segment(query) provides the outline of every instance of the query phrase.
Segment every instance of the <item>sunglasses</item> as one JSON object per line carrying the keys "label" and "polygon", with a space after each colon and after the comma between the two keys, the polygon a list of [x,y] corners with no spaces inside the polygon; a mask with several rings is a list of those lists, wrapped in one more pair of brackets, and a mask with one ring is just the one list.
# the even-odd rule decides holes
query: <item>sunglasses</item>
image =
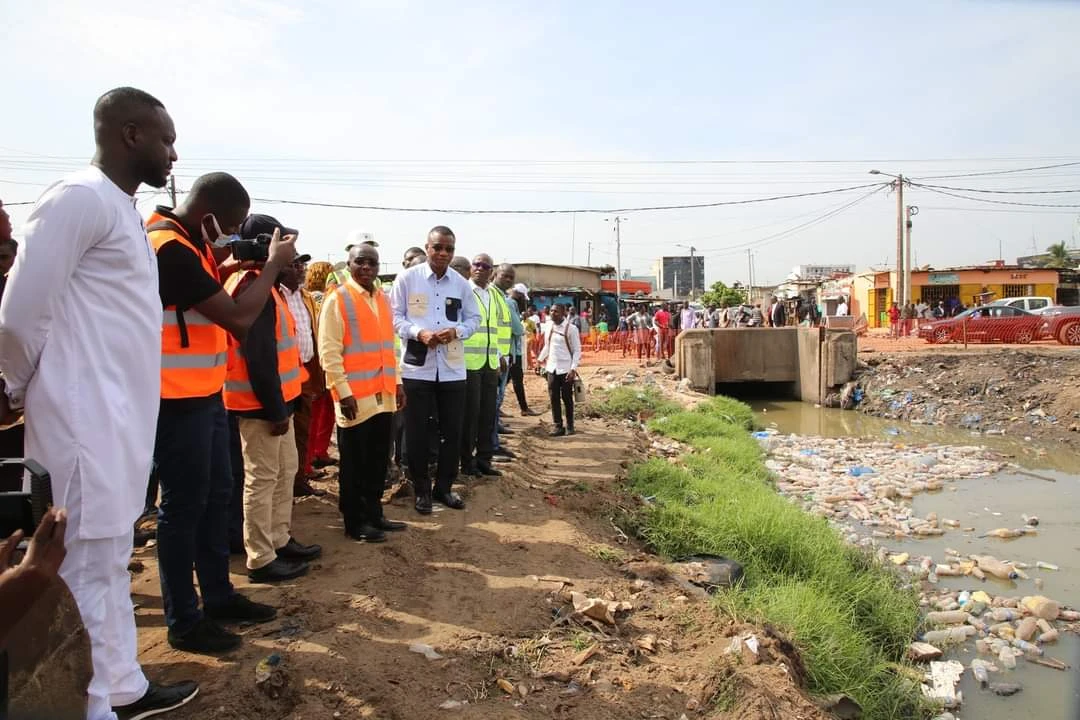
{"label": "sunglasses", "polygon": [[486,270],[491,269],[492,265],[487,263],[479,262],[473,262],[472,267],[479,269]]}
{"label": "sunglasses", "polygon": [[455,246],[451,244],[446,244],[438,243],[430,246],[434,252],[443,253],[453,254],[455,250]]}
{"label": "sunglasses", "polygon": [[359,266],[366,267],[378,268],[379,264],[378,260],[367,258],[356,259],[355,264]]}

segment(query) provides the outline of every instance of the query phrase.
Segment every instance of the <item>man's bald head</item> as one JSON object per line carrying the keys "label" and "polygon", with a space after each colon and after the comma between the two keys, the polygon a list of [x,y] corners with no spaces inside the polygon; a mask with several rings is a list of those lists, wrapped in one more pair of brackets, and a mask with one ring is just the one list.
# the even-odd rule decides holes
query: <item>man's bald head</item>
{"label": "man's bald head", "polygon": [[[470,273],[470,263],[467,257],[461,256],[454,256],[450,262],[449,267],[459,273],[464,279],[469,279]],[[429,253],[429,261],[432,257]]]}
{"label": "man's bald head", "polygon": [[515,283],[516,277],[516,269],[511,263],[504,263],[498,266],[494,276],[494,284],[501,290],[505,292],[510,290]]}
{"label": "man's bald head", "polygon": [[377,277],[380,264],[379,254],[377,248],[369,244],[361,243],[352,246],[349,251],[348,267],[354,280],[365,289],[371,292],[374,288],[374,282]]}
{"label": "man's bald head", "polygon": [[491,280],[493,269],[493,261],[489,254],[481,253],[474,257],[471,264],[471,278],[479,287],[486,287]]}
{"label": "man's bald head", "polygon": [[97,101],[93,110],[95,142],[98,148],[94,161],[108,173],[122,173],[125,177],[119,178],[126,183],[145,183],[154,187],[164,187],[177,156],[173,147],[176,135],[172,120],[161,101],[146,92],[130,87],[120,87],[103,94]]}

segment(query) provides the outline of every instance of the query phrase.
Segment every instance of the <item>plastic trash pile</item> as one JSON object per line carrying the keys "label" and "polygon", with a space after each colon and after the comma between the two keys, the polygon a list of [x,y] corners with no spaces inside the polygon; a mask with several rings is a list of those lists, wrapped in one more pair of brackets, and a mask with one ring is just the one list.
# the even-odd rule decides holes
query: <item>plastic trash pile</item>
{"label": "plastic trash pile", "polygon": [[[924,537],[944,534],[947,527],[959,527],[959,522],[945,519],[913,517],[909,500],[919,493],[941,491],[948,483],[987,476],[1004,468],[1007,463],[976,447],[928,446],[915,448],[888,442],[851,439],[809,438],[763,431],[754,435],[771,454],[765,465],[777,476],[777,488],[783,494],[801,499],[808,511],[825,517],[845,528],[852,542],[872,546],[871,539]],[[851,533],[855,525],[873,529],[870,539]]]}
{"label": "plastic trash pile", "polygon": [[[779,434],[772,430],[753,433],[769,454],[766,464],[775,476],[778,491],[800,501],[807,510],[828,519],[843,532],[849,542],[871,549],[881,563],[891,563],[910,577],[927,612],[925,634],[908,649],[913,661],[931,663],[923,685],[925,693],[946,708],[957,708],[963,700],[955,688],[964,671],[970,671],[982,689],[1004,697],[1023,690],[1018,682],[991,682],[991,673],[1006,673],[1022,661],[1064,671],[1070,666],[1049,654],[1064,629],[1077,629],[1080,613],[1042,595],[994,596],[982,591],[951,591],[940,586],[943,578],[961,577],[984,580],[988,577],[1031,583],[1030,565],[985,554],[962,554],[947,547],[944,559],[891,551],[880,544],[887,540],[939,536],[953,530],[973,533],[976,529],[932,513],[924,517],[914,516],[910,500],[919,493],[941,491],[951,484],[988,476],[1005,468],[1008,463],[979,447],[935,446],[910,447],[896,443],[852,438],[834,439]],[[1023,526],[995,528],[978,536],[992,542],[1037,533],[1038,517],[1023,515]],[[974,643],[977,656],[967,667],[955,661],[938,662],[944,646]],[[1041,560],[1033,568],[1054,571],[1058,566]],[[1035,590],[1041,589],[1041,579],[1034,579]]]}

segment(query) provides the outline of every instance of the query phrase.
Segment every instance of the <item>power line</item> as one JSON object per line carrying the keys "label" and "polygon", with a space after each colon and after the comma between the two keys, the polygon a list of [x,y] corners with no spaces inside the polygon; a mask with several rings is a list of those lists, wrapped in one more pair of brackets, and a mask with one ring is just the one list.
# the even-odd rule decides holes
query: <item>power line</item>
{"label": "power line", "polygon": [[964,192],[970,192],[996,194],[1035,194],[1033,195],[1050,194],[1077,193],[1080,189],[1062,189],[1040,190],[1003,190],[993,189],[963,188],[939,185],[915,183],[913,181],[912,185],[917,187]]}
{"label": "power line", "polygon": [[992,204],[1032,207],[1051,208],[1080,208],[1080,204],[1056,204],[1034,203],[991,199],[967,196],[914,183],[910,183],[914,187],[918,187],[934,193],[971,201]]}
{"label": "power line", "polygon": [[947,179],[1009,174],[1059,168],[1063,167],[1078,166],[1080,162],[1067,162],[1034,167],[1014,169],[977,172],[962,174],[927,176],[913,178],[918,180],[935,179]]}
{"label": "power line", "polygon": [[774,196],[742,200],[721,201],[708,203],[615,208],[549,209],[459,209],[424,208],[367,205],[261,198],[251,198],[255,202],[317,207],[397,212],[484,215],[506,214],[515,215],[544,215],[577,213],[588,214],[610,214],[691,209],[744,205],[833,194],[868,188],[884,188],[889,183],[870,183],[840,188],[818,191]]}

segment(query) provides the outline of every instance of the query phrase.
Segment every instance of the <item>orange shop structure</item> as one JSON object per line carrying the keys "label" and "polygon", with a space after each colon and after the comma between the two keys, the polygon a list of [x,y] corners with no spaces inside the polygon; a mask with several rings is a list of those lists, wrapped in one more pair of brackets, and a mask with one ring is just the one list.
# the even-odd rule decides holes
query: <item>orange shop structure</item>
{"label": "orange shop structure", "polygon": [[[961,267],[938,270],[932,269],[919,270],[911,272],[911,288],[912,302],[924,302],[932,306],[955,299],[967,307],[984,304],[1002,298],[1033,296],[1045,296],[1055,299],[1059,282],[1059,272],[1054,269],[1041,269],[995,264],[994,265]],[[862,275],[873,283],[866,290],[866,314],[870,327],[888,327],[886,314],[895,297],[896,273],[891,270]]]}

